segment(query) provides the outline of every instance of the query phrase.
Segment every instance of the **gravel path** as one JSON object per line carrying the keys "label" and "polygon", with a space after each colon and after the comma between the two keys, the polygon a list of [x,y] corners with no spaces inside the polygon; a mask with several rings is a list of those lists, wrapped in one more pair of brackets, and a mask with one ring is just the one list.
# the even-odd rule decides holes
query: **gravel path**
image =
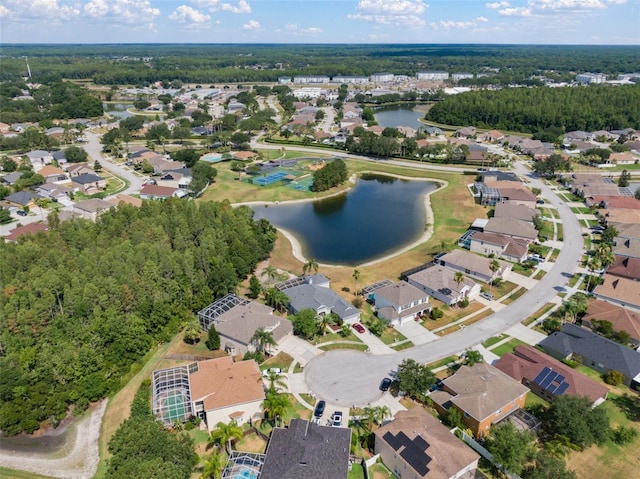
{"label": "gravel path", "polygon": [[108,400],[104,400],[92,413],[73,426],[69,433],[65,447],[66,455],[61,457],[59,452],[48,454],[41,454],[30,452],[13,452],[5,450],[0,450],[0,465],[11,469],[27,471],[52,477],[70,479],[90,479],[96,474],[99,458],[99,451],[98,442],[102,420]]}

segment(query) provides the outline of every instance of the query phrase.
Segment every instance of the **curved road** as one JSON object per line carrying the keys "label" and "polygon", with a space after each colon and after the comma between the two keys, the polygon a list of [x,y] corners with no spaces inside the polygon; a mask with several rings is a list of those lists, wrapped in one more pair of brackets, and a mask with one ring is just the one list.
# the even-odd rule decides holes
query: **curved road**
{"label": "curved road", "polygon": [[144,180],[137,175],[132,171],[102,155],[102,145],[100,141],[100,135],[86,130],[84,134],[88,141],[83,146],[93,160],[99,162],[101,166],[116,175],[128,181],[129,185],[124,191],[120,191],[119,194],[130,194],[139,192],[142,187]]}
{"label": "curved road", "polygon": [[532,186],[540,188],[550,204],[556,207],[563,226],[564,244],[553,268],[539,281],[537,285],[507,307],[481,321],[435,341],[392,354],[376,356],[351,350],[329,351],[311,360],[304,368],[305,380],[311,391],[320,398],[341,406],[364,405],[380,397],[382,393],[378,390],[379,382],[405,358],[412,358],[423,363],[429,363],[453,354],[458,354],[468,348],[472,347],[520,322],[549,301],[562,289],[577,267],[582,254],[583,242],[579,222],[568,206],[561,201],[549,188],[536,178],[532,177],[522,164],[516,164],[516,172],[522,176],[530,176]]}

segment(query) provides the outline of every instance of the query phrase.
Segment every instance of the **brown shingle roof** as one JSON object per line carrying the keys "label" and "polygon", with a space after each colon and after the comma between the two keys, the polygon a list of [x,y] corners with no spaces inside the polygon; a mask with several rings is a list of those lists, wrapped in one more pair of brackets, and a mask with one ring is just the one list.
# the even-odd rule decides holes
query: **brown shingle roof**
{"label": "brown shingle roof", "polygon": [[28,234],[34,234],[41,231],[48,231],[48,225],[45,223],[32,223],[27,225],[14,228],[5,238],[6,240],[11,241],[15,241],[21,236]]}
{"label": "brown shingle roof", "polygon": [[625,278],[617,277],[606,273],[603,277],[604,283],[596,287],[595,292],[598,296],[614,299],[624,303],[640,307],[640,282]]}
{"label": "brown shingle roof", "polygon": [[454,375],[444,380],[445,387],[454,392],[451,402],[478,421],[482,421],[511,403],[522,395],[527,393],[529,389],[503,372],[485,363],[477,363],[472,366],[461,366]]}
{"label": "brown shingle roof", "polygon": [[525,205],[506,203],[497,203],[494,212],[494,218],[507,218],[521,220],[531,222],[533,218],[540,213],[536,210]]}
{"label": "brown shingle roof", "polygon": [[203,401],[205,410],[207,411],[261,400],[265,397],[261,379],[261,374],[256,362],[252,360],[235,362],[230,356],[198,362],[198,371],[190,374],[191,397],[194,402]]}
{"label": "brown shingle roof", "polygon": [[535,240],[538,236],[538,232],[531,222],[508,218],[490,218],[484,229],[485,232],[507,235],[508,236],[523,238],[530,240]]}
{"label": "brown shingle roof", "polygon": [[626,331],[636,340],[640,339],[640,313],[616,305],[605,301],[591,299],[587,310],[583,318],[583,322],[589,322],[594,319],[599,320],[605,320],[611,322],[612,326],[615,331]]}
{"label": "brown shingle roof", "polygon": [[177,188],[154,185],[145,185],[140,192],[141,195],[146,195],[158,197],[171,197]]}
{"label": "brown shingle roof", "polygon": [[408,304],[426,297],[428,295],[422,291],[406,282],[402,281],[401,282],[395,283],[379,289],[375,291],[375,296],[381,296],[394,305],[400,306]]}
{"label": "brown shingle roof", "polygon": [[[407,445],[417,453],[421,453],[419,457],[415,458],[418,464],[424,464],[428,462],[427,473],[421,474],[414,469],[410,475],[412,477],[416,474],[420,477],[426,479],[449,479],[479,459],[479,455],[448,431],[449,430],[430,414],[421,407],[416,407],[409,410],[396,412],[395,419],[375,431],[375,442],[383,441],[390,445],[400,456],[404,457],[403,451],[409,452]],[[388,442],[385,437],[390,439],[399,437],[409,441],[409,444],[401,444],[394,441]],[[405,461],[411,466],[410,461]]]}
{"label": "brown shingle roof", "polygon": [[518,381],[526,380],[532,382],[545,366],[564,376],[566,382],[569,386],[563,394],[588,397],[593,402],[606,397],[608,392],[608,388],[544,353],[528,345],[518,345],[513,352],[505,354],[496,362],[494,366]]}
{"label": "brown shingle roof", "polygon": [[620,256],[616,256],[615,263],[607,268],[607,273],[616,276],[618,276],[636,280],[640,280],[640,258],[636,258]]}

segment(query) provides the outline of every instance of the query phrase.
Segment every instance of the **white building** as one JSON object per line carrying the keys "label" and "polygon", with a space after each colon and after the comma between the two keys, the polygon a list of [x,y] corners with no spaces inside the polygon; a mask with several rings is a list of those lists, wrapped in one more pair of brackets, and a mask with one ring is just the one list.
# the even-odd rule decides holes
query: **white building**
{"label": "white building", "polygon": [[331,83],[344,84],[365,84],[369,81],[368,77],[352,76],[334,76],[331,81]]}
{"label": "white building", "polygon": [[279,77],[278,79],[278,83],[281,85],[283,85],[290,84],[292,80],[291,77]]}
{"label": "white building", "polygon": [[424,71],[416,73],[416,79],[420,80],[441,81],[449,79],[449,73],[445,71]]}
{"label": "white building", "polygon": [[475,76],[471,73],[462,72],[458,73],[453,73],[452,75],[452,79],[457,82],[458,81],[465,79],[473,78]]}
{"label": "white building", "polygon": [[321,96],[323,92],[322,88],[316,87],[305,87],[293,90],[292,94],[298,99],[303,98],[317,98]]}
{"label": "white building", "polygon": [[576,76],[576,82],[583,84],[598,84],[606,82],[606,75],[599,73],[592,73],[588,72],[586,73],[580,74]]}
{"label": "white building", "polygon": [[330,83],[330,78],[327,76],[293,76],[293,84],[321,84]]}
{"label": "white building", "polygon": [[394,75],[393,73],[385,72],[381,72],[383,73],[378,73],[371,75],[371,82],[380,82],[378,83],[393,82],[394,80]]}

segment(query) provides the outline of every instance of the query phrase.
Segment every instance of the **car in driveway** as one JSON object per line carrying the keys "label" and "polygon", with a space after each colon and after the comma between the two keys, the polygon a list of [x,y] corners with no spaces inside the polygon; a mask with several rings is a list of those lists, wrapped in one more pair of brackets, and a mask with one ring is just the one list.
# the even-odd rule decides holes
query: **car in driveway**
{"label": "car in driveway", "polygon": [[331,425],[334,427],[341,427],[342,425],[343,417],[343,413],[340,411],[335,411],[332,416],[331,419]]}
{"label": "car in driveway", "polygon": [[23,210],[20,210],[16,211],[16,213],[17,215],[26,217],[27,215],[27,213]]}
{"label": "car in driveway", "polygon": [[326,403],[324,400],[320,400],[316,405],[314,411],[314,417],[319,418],[323,416],[326,405]]}
{"label": "car in driveway", "polygon": [[353,327],[358,333],[362,334],[366,331],[363,325],[359,323],[355,323],[354,322]]}
{"label": "car in driveway", "polygon": [[392,381],[390,378],[386,377],[381,381],[379,388],[382,391],[388,391],[391,385]]}
{"label": "car in driveway", "polygon": [[486,292],[481,292],[480,295],[483,298],[487,300],[492,301],[494,300],[494,298],[493,294]]}

